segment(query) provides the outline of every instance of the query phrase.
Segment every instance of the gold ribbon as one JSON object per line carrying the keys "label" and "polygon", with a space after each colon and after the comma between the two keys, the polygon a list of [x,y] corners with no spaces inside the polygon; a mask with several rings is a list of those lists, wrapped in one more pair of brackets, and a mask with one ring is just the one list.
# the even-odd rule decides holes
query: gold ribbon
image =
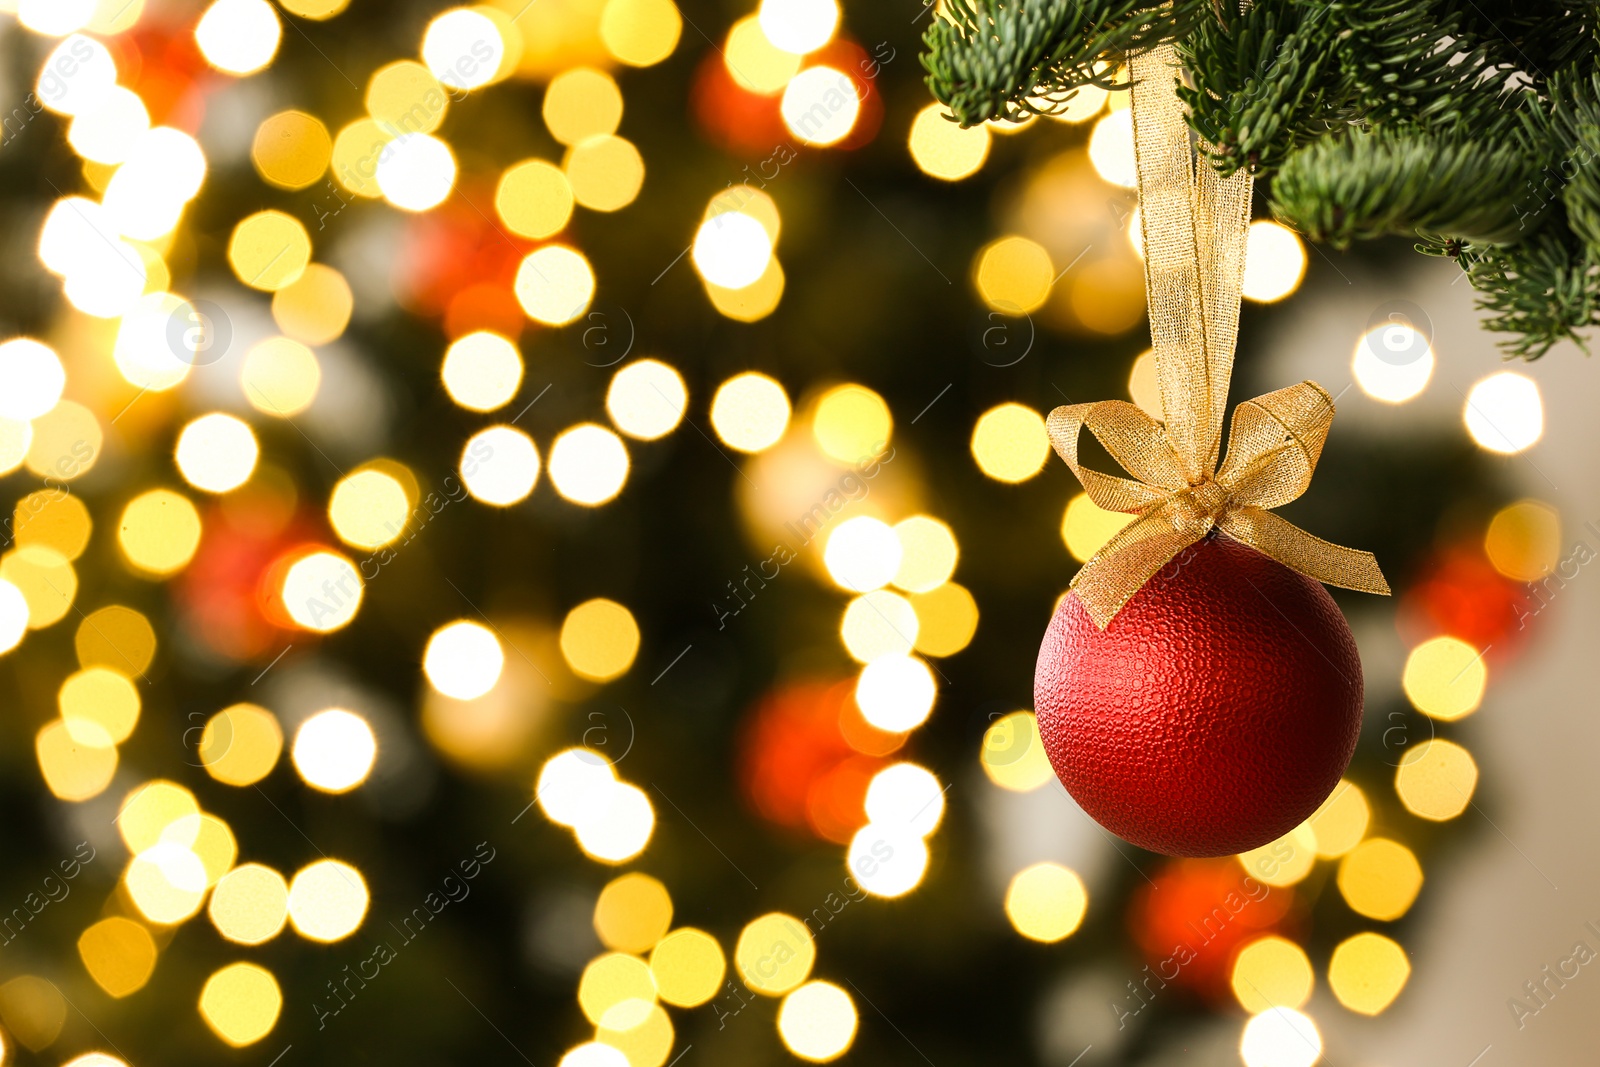
{"label": "gold ribbon", "polygon": [[[1223,179],[1210,165],[1196,165],[1176,88],[1177,52],[1169,44],[1131,58],[1132,100],[1150,326],[1165,420],[1158,422],[1132,403],[1112,401],[1058,407],[1049,417],[1048,432],[1054,448],[1100,507],[1137,516],[1080,569],[1071,586],[1098,627],[1104,629],[1141,587],[1171,560],[1215,528],[1321,583],[1385,595],[1391,592],[1373,555],[1321,540],[1267,510],[1298,498],[1308,487],[1336,410],[1324,387],[1309,380],[1244,402],[1234,410],[1226,459],[1218,466],[1223,418],[1236,340],[1253,179],[1242,169]],[[1086,427],[1133,479],[1099,473],[1079,464],[1078,441]]]}

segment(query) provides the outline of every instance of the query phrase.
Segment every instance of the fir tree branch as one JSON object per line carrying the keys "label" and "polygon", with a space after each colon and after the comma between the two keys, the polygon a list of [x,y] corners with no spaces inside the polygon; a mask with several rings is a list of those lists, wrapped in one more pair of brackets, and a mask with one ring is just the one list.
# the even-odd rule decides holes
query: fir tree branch
{"label": "fir tree branch", "polygon": [[1571,238],[1563,227],[1549,226],[1528,241],[1507,248],[1465,249],[1457,258],[1479,296],[1476,306],[1492,315],[1482,323],[1486,329],[1512,335],[1500,346],[1512,355],[1531,360],[1539,358],[1560,341],[1571,340],[1587,354],[1589,347],[1577,330],[1600,323],[1600,252]]}
{"label": "fir tree branch", "polygon": [[1313,239],[1343,248],[1355,241],[1387,235],[1439,234],[1476,244],[1500,245],[1515,242],[1536,226],[1547,205],[1524,192],[1537,168],[1520,143],[1480,144],[1475,138],[1445,139],[1424,132],[1354,131],[1310,144],[1292,154],[1273,181],[1272,208],[1275,215]]}
{"label": "fir tree branch", "polygon": [[1060,110],[1078,86],[1104,81],[1109,66],[1129,54],[1143,51],[1188,33],[1209,9],[1209,0],[1176,0],[1170,6],[1150,0],[948,0],[946,11],[925,32],[922,60],[930,90],[964,128],[991,119],[1013,119]]}

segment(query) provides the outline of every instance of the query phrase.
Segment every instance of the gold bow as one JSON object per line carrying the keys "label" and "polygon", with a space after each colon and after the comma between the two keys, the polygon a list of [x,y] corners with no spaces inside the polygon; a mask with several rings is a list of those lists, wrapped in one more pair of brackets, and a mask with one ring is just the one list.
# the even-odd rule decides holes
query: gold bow
{"label": "gold bow", "polygon": [[[1217,466],[1237,329],[1253,179],[1242,169],[1224,180],[1208,164],[1196,167],[1175,85],[1176,50],[1168,44],[1129,60],[1150,324],[1165,419],[1160,423],[1129,402],[1111,401],[1058,407],[1048,419],[1050,441],[1098,506],[1137,515],[1078,572],[1071,586],[1097,626],[1104,629],[1133,595],[1166,564],[1215,528],[1319,582],[1387,596],[1389,588],[1372,554],[1324,542],[1267,510],[1298,498],[1308,486],[1335,414],[1333,399],[1320,385],[1309,380],[1244,402],[1234,410],[1226,459]],[[1080,465],[1077,442],[1086,426],[1133,479],[1103,474]]]}

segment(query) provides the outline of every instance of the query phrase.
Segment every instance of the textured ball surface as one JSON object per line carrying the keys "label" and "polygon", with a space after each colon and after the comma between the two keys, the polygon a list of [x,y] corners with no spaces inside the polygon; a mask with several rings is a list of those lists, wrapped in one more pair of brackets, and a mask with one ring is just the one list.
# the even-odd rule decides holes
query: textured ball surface
{"label": "textured ball surface", "polygon": [[1035,698],[1039,729],[1055,772],[1080,806],[1107,829],[1144,849],[1176,856],[1220,856],[1254,849],[1285,834],[1314,812],[1338,783],[1358,743],[1364,686],[1358,651],[1345,619],[1322,585],[1225,536],[1215,533],[1179,555],[1141,589],[1102,633],[1074,594],[1063,599],[1044,637],[1036,669]]}

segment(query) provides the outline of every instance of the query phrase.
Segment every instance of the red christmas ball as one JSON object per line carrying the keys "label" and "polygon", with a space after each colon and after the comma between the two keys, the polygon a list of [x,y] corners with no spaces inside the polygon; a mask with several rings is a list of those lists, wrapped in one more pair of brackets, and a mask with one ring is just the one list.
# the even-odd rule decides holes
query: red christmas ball
{"label": "red christmas ball", "polygon": [[1364,684],[1357,647],[1342,614],[1322,585],[1223,535],[1213,533],[1175,558],[1134,596],[1103,632],[1097,628],[1075,595],[1064,597],[1043,640],[1034,681],[1038,726],[1056,774],[1081,808],[1108,829],[1144,849],[1176,856],[1220,856],[1246,851],[1279,838],[1312,814],[1338,783],[1358,743]]}

